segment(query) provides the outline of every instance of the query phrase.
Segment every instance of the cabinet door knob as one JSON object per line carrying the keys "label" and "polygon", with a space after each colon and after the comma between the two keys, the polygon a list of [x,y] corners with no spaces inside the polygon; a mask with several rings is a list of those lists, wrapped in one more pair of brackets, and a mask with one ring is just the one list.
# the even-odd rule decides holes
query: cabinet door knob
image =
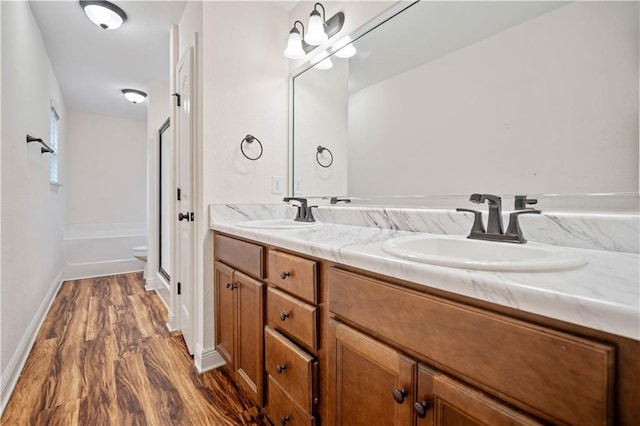
{"label": "cabinet door knob", "polygon": [[283,280],[290,276],[292,274],[288,271],[282,271],[280,275],[281,279],[283,279]]}
{"label": "cabinet door knob", "polygon": [[226,286],[226,288],[231,290],[232,291],[237,288],[237,284],[233,283],[227,283]]}
{"label": "cabinet door knob", "polygon": [[283,426],[287,425],[286,424],[290,419],[290,417],[288,416],[281,416],[280,421],[281,419],[281,425]]}
{"label": "cabinet door knob", "polygon": [[425,400],[421,400],[423,401],[415,402],[414,405],[414,411],[416,412],[417,416],[421,418],[425,418],[427,414],[428,409],[430,408],[429,403]]}
{"label": "cabinet door knob", "polygon": [[408,393],[407,393],[406,389],[402,388],[400,389],[396,389],[393,391],[393,395],[394,399],[397,403],[402,404],[404,401]]}
{"label": "cabinet door knob", "polygon": [[280,374],[287,369],[285,364],[277,364],[276,367],[277,372]]}
{"label": "cabinet door knob", "polygon": [[280,318],[283,322],[284,321],[290,316],[290,314],[285,312],[281,312],[280,314]]}

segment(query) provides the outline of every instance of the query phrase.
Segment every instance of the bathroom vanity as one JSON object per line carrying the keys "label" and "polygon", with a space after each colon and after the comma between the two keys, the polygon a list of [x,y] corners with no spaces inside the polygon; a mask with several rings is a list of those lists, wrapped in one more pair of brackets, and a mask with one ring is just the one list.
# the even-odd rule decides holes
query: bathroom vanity
{"label": "bathroom vanity", "polygon": [[[513,273],[477,271],[417,264],[386,255],[380,248],[384,242],[413,232],[329,223],[336,209],[319,209],[316,215],[328,221],[307,229],[260,229],[241,226],[250,216],[251,208],[239,215],[239,206],[211,206],[211,226],[214,232],[216,347],[240,383],[264,409],[275,425],[308,425],[555,424],[597,425],[614,424],[635,424],[640,416],[640,349],[637,300],[638,254],[575,249],[587,259],[587,265],[577,269],[538,273],[525,272]],[[590,296],[590,290],[600,294],[600,301]],[[586,289],[575,290],[578,282]]]}

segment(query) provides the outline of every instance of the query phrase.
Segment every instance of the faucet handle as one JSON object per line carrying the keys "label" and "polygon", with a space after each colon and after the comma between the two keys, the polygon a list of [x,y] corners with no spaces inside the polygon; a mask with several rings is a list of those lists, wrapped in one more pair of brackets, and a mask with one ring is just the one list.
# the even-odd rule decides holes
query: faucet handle
{"label": "faucet handle", "polygon": [[482,218],[482,212],[477,210],[462,208],[455,209],[459,212],[468,212],[474,214],[474,222],[472,228],[471,233],[486,233],[486,232]]}
{"label": "faucet handle", "polygon": [[517,210],[522,210],[527,208],[527,205],[533,205],[537,204],[538,200],[536,199],[530,199],[525,195],[516,195],[514,198],[514,209]]}
{"label": "faucet handle", "polygon": [[517,211],[510,213],[510,218],[508,226],[505,235],[513,236],[517,238],[517,242],[524,243],[527,241],[524,236],[520,227],[519,220],[519,216],[525,214],[541,214],[542,211],[531,208],[526,209]]}

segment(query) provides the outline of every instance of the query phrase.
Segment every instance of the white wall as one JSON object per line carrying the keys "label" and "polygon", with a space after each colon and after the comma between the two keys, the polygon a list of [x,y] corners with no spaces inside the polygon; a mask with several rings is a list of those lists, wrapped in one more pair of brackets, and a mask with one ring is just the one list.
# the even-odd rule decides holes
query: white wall
{"label": "white wall", "polygon": [[[295,143],[293,155],[294,174],[296,181],[294,187],[295,195],[312,196],[334,196],[347,195],[348,137],[348,85],[349,61],[334,58],[331,70],[310,69],[296,78],[294,112],[295,121],[294,126]],[[318,145],[325,147],[331,151],[333,162],[329,167],[322,167],[316,159]],[[325,151],[318,156],[323,165],[328,165],[332,157]]]}
{"label": "white wall", "polygon": [[49,117],[51,100],[55,102],[60,117],[59,144],[60,179],[64,185],[69,177],[64,174],[65,155],[67,148],[65,130],[68,126],[68,114],[39,30],[27,2],[0,2],[1,18],[1,103],[1,143],[2,200],[0,204],[1,218],[1,307],[0,330],[2,343],[0,353],[2,409],[6,403],[40,324],[60,282],[60,274],[63,265],[62,250],[62,237],[64,222],[65,186],[56,191],[49,186],[49,154],[41,154],[38,143],[26,144],[25,135],[29,134],[49,141]]}
{"label": "white wall", "polygon": [[[196,182],[195,205],[196,228],[195,279],[196,294],[195,363],[198,368],[209,368],[216,359],[206,358],[214,354],[212,240],[208,224],[208,205],[215,202],[276,202],[282,200],[283,194],[271,194],[271,176],[282,176],[286,185],[287,167],[287,100],[288,66],[280,45],[286,40],[288,18],[285,12],[265,2],[209,2],[189,1],[179,25],[179,50],[181,55],[198,33],[195,65],[197,86],[195,105],[196,115],[195,178]],[[264,153],[260,161],[252,162],[244,158],[240,151],[240,142],[247,133],[259,138],[264,147]],[[238,23],[242,23],[242,30],[238,30]]]}
{"label": "white wall", "polygon": [[375,187],[375,195],[464,194],[480,191],[498,193],[556,193],[638,191],[638,3],[577,2],[558,9],[352,95],[349,102],[350,148],[349,195],[370,195]]}
{"label": "white wall", "polygon": [[147,130],[145,121],[140,121],[80,112],[70,111],[68,120],[67,177],[65,184],[67,191],[67,228],[80,228],[87,225],[117,226],[121,224],[130,224],[146,231],[147,181]]}

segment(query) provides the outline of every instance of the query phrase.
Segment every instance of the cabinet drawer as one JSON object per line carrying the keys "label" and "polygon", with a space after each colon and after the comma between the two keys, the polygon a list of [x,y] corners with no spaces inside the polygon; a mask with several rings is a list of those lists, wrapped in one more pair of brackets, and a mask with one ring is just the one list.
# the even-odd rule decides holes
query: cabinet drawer
{"label": "cabinet drawer", "polygon": [[267,316],[268,324],[273,328],[287,335],[309,349],[314,350],[318,350],[317,339],[317,308],[301,301],[277,289],[269,287],[267,297]]}
{"label": "cabinet drawer", "polygon": [[256,278],[262,279],[265,277],[264,258],[264,248],[258,245],[221,235],[214,234],[214,248],[215,258]]}
{"label": "cabinet drawer", "polygon": [[303,410],[284,392],[273,378],[269,375],[268,402],[267,413],[274,425],[295,426],[311,426],[315,425],[315,418],[309,415]]}
{"label": "cabinet drawer", "polygon": [[615,350],[610,346],[448,301],[333,268],[327,275],[329,310],[351,322],[373,331],[383,339],[419,354],[427,360],[472,383],[492,389],[492,394],[540,416],[559,422],[584,425],[605,424],[611,422]]}
{"label": "cabinet drawer", "polygon": [[269,327],[265,327],[265,358],[266,370],[279,385],[308,413],[312,413],[314,404],[316,400],[316,385],[317,363],[314,358],[300,349],[284,336]]}
{"label": "cabinet drawer", "polygon": [[297,256],[271,250],[268,256],[268,279],[270,283],[305,300],[315,304],[318,302],[317,292],[317,262],[306,259]]}

